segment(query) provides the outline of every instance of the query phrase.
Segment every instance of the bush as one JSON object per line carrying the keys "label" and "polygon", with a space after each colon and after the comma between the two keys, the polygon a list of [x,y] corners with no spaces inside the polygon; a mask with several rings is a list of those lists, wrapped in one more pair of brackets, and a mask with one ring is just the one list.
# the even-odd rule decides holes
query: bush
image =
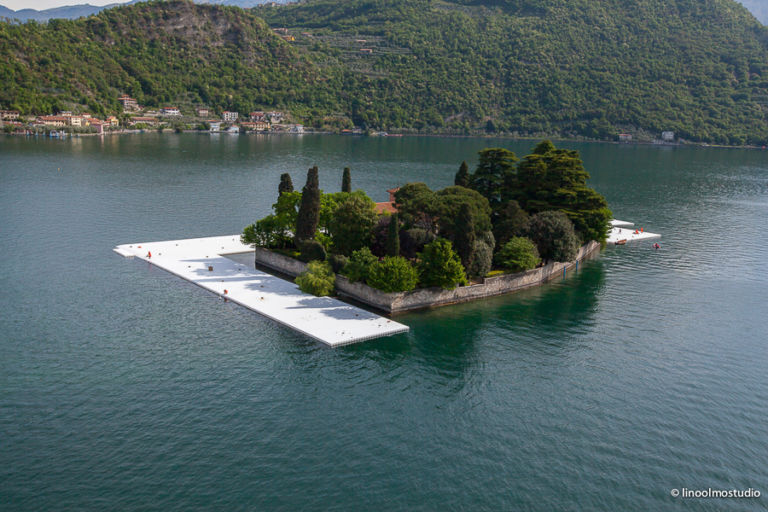
{"label": "bush", "polygon": [[315,261],[310,261],[306,271],[298,276],[295,280],[301,291],[318,296],[323,296],[331,294],[334,288],[335,278],[330,266],[327,262]]}
{"label": "bush", "polygon": [[489,244],[484,240],[475,240],[473,247],[473,256],[469,267],[467,270],[468,274],[473,277],[483,277],[492,269],[494,243]]}
{"label": "bush", "polygon": [[274,215],[269,215],[244,229],[240,239],[244,243],[255,247],[282,248],[286,246],[290,241],[290,236],[288,236],[278,217]]}
{"label": "bush", "polygon": [[513,237],[504,245],[496,256],[496,262],[498,266],[513,272],[520,272],[534,268],[540,261],[539,253],[534,243],[530,239],[523,237]]}
{"label": "bush", "polygon": [[344,267],[348,264],[348,259],[346,256],[337,254],[328,254],[327,260],[331,267],[334,273],[340,273]]}
{"label": "bush", "polygon": [[372,231],[372,238],[370,246],[371,252],[378,257],[382,257],[386,255],[386,249],[389,232],[389,225],[393,216],[387,215],[381,215]]}
{"label": "bush", "polygon": [[366,248],[362,248],[352,253],[347,264],[342,270],[342,274],[346,276],[351,282],[366,282],[369,276],[371,267],[378,262],[378,258],[371,253],[370,249]]}
{"label": "bush", "polygon": [[533,215],[530,219],[526,228],[527,235],[537,246],[540,256],[546,260],[565,262],[575,259],[580,244],[572,223],[564,212],[549,210]]}
{"label": "bush", "polygon": [[401,254],[407,258],[416,258],[418,253],[422,251],[425,245],[435,240],[435,235],[425,229],[417,228],[413,228],[400,232]]}
{"label": "bush", "polygon": [[371,264],[369,275],[367,281],[369,285],[387,293],[409,291],[415,288],[419,280],[418,272],[410,263],[407,259],[399,256],[387,256],[382,261]]}
{"label": "bush", "polygon": [[419,265],[420,281],[421,285],[425,287],[439,286],[445,289],[453,289],[459,284],[466,284],[467,282],[464,269],[460,261],[458,256],[454,251],[450,242],[445,239],[439,238],[425,246],[424,250],[420,255],[421,260]]}
{"label": "bush", "polygon": [[316,240],[313,239],[309,240],[297,240],[297,247],[300,251],[300,255],[299,259],[304,262],[317,261],[325,261],[326,257],[326,252],[322,244]]}

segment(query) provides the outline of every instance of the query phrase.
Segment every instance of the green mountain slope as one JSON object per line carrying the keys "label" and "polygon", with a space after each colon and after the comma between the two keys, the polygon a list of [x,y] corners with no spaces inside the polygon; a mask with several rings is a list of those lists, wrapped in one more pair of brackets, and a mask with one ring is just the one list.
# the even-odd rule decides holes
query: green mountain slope
{"label": "green mountain slope", "polygon": [[[346,0],[311,0],[301,4],[250,9],[197,5],[180,1],[144,3],[111,9],[84,20],[56,21],[47,26],[0,24],[0,107],[42,113],[75,101],[95,111],[119,111],[115,98],[124,91],[147,105],[203,103],[221,109],[285,108],[313,126],[358,124],[371,128],[467,133],[478,130],[613,138],[620,130],[653,137],[663,130],[672,130],[685,139],[738,144],[768,142],[768,31],[734,0]],[[273,27],[286,27],[290,43],[278,38],[260,18]]]}
{"label": "green mountain slope", "polygon": [[[573,133],[606,138],[620,130],[674,131],[689,139],[738,142],[765,139],[768,84],[768,33],[743,7],[730,0],[621,0],[399,1],[365,0],[352,2],[318,1],[284,7],[256,10],[273,25],[309,30],[322,42],[314,51],[324,55],[338,55],[338,59],[354,69],[377,71],[383,84],[374,100],[389,107],[378,115],[382,124],[401,125],[412,112],[408,105],[418,106],[420,121],[439,124],[438,113],[451,126],[460,126],[465,119],[471,127],[490,118],[489,128],[524,132]],[[361,56],[350,52],[350,41],[362,39],[374,49],[372,56]],[[409,99],[402,114],[400,97]]]}
{"label": "green mountain slope", "polygon": [[44,113],[84,105],[95,113],[120,112],[117,96],[127,92],[147,107],[167,104],[207,104],[214,107],[248,112],[255,104],[295,106],[315,103],[321,108],[330,108],[314,83],[318,73],[316,66],[274,34],[262,20],[241,9],[196,5],[184,1],[143,3],[106,10],[95,16],[74,21],[52,20],[46,25],[31,23],[22,25],[0,24],[0,53],[4,62],[0,63],[0,105],[30,113]]}

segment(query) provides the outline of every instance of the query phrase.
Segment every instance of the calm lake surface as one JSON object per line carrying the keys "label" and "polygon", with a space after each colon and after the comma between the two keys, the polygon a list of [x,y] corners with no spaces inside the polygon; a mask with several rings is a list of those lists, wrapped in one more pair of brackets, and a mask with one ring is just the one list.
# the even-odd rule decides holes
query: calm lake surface
{"label": "calm lake surface", "polygon": [[[525,156],[536,142],[486,139],[390,138],[144,134],[62,140],[0,137],[0,509],[9,511],[72,510],[492,510],[766,510],[768,506],[768,247],[768,151],[558,143],[581,151],[593,186],[607,197],[616,217],[664,235],[658,252],[646,244],[609,248],[573,276],[538,289],[491,300],[397,317],[411,327],[411,333],[332,350],[143,262],[124,259],[110,251],[116,244],[236,233],[271,210],[281,172],[290,172],[298,189],[309,167],[318,164],[322,189],[338,191],[343,166],[351,166],[353,183],[378,201],[387,200],[387,189],[411,180],[446,187],[464,158],[473,168],[479,148],[501,145]],[[759,489],[761,499],[700,500],[671,497],[671,489]]]}

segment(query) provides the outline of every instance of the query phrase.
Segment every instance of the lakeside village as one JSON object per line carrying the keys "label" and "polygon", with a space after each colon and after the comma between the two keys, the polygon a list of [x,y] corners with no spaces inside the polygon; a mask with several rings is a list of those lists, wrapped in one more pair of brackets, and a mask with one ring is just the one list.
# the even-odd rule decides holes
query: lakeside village
{"label": "lakeside village", "polygon": [[434,192],[423,183],[408,183],[390,190],[390,201],[376,203],[360,190],[352,190],[350,168],[343,169],[340,193],[325,193],[320,190],[318,167],[309,168],[302,192],[294,190],[290,174],[282,174],[273,213],[244,228],[240,241],[255,248],[255,264],[295,277],[300,290],[318,296],[339,294],[390,313],[487,297],[539,284],[563,274],[605,244],[612,216],[604,197],[586,184],[588,176],[577,151],[556,148],[550,141],[543,141],[520,161],[513,152],[500,148],[488,148],[479,152],[479,163],[472,174],[464,161],[455,176],[454,185]]}
{"label": "lakeside village", "polygon": [[184,131],[189,130],[234,133],[304,133],[304,125],[288,122],[288,115],[280,111],[263,112],[259,111],[250,112],[246,118],[237,112],[223,111],[218,117],[214,117],[214,112],[206,107],[195,107],[193,115],[183,115],[179,108],[172,106],[163,107],[158,110],[150,110],[140,106],[134,98],[124,94],[117,98],[123,109],[123,115],[119,118],[113,114],[100,119],[88,113],[76,113],[65,111],[50,115],[34,116],[24,116],[14,110],[0,110],[0,129],[6,133],[14,133],[31,135],[40,134],[55,137],[61,137],[70,134],[102,134],[112,131],[127,130],[145,130],[150,129]]}
{"label": "lakeside village", "polygon": [[[101,134],[127,130],[140,130],[204,131],[215,133],[223,132],[232,134],[249,133],[282,133],[301,134],[305,132],[305,127],[301,124],[289,122],[291,115],[281,111],[254,111],[245,116],[238,112],[222,111],[218,117],[214,117],[215,113],[212,109],[202,106],[194,107],[194,113],[183,114],[180,108],[173,106],[166,106],[156,110],[148,109],[138,104],[137,100],[125,94],[117,98],[122,107],[123,112],[120,117],[113,115],[99,118],[89,113],[74,113],[70,111],[63,111],[55,114],[36,116],[25,116],[15,110],[0,110],[0,131],[10,134],[43,135],[54,137],[62,137],[69,135]],[[668,145],[685,142],[677,139],[673,131],[663,131],[660,139],[654,139],[652,143]],[[340,134],[349,135],[391,135],[384,132],[367,132],[360,128],[342,129]],[[621,133],[616,137],[619,143],[634,143],[633,135]]]}

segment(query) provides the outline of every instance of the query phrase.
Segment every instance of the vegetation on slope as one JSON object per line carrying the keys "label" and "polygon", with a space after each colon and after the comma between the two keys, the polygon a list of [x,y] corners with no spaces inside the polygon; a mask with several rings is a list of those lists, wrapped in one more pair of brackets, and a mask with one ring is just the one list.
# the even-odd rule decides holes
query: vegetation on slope
{"label": "vegetation on slope", "polygon": [[[286,109],[310,126],[340,128],[356,125],[371,129],[464,133],[478,131],[614,138],[619,131],[656,138],[663,129],[689,140],[739,144],[768,142],[768,31],[734,0],[313,0],[293,5],[257,8],[250,11],[174,0],[166,2],[153,1],[107,10],[93,17],[72,21],[56,20],[48,24],[0,25],[0,108],[15,108],[27,113],[49,113],[58,109],[78,109],[79,103],[95,113],[119,112],[116,96],[126,92],[148,106],[204,104],[219,110]],[[261,18],[288,31],[288,43],[276,35]]]}

